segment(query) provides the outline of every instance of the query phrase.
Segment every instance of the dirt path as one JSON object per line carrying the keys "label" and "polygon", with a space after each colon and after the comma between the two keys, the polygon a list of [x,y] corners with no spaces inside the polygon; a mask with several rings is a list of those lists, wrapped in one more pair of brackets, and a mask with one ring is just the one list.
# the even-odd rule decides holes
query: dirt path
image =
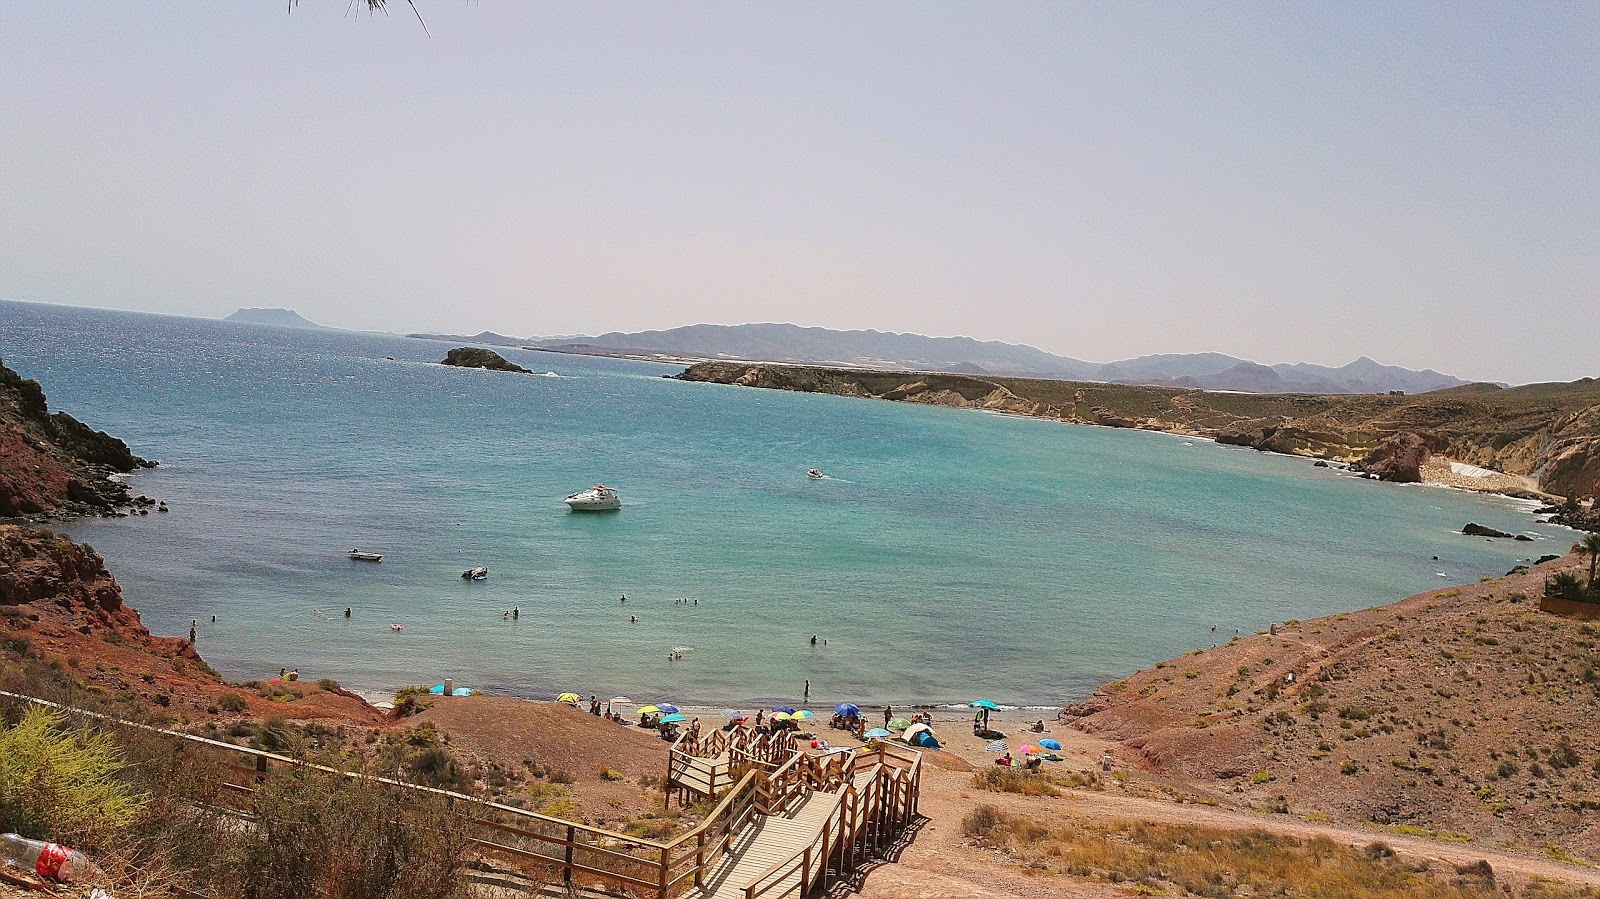
{"label": "dirt path", "polygon": [[861,894],[864,899],[926,899],[957,895],[985,899],[1017,899],[1043,897],[1070,899],[1107,899],[1129,895],[1124,887],[1075,879],[1028,868],[999,851],[971,847],[962,835],[962,818],[979,804],[990,804],[1027,819],[1044,822],[1086,820],[1134,820],[1235,829],[1253,828],[1297,838],[1324,837],[1357,849],[1380,839],[1405,858],[1460,866],[1487,859],[1499,877],[1524,882],[1537,877],[1600,887],[1600,871],[1484,846],[1444,842],[1394,833],[1380,828],[1309,822],[1291,817],[1132,796],[1113,791],[1069,790],[1060,798],[1032,797],[984,791],[971,786],[970,775],[960,771],[925,770],[920,811],[930,819],[895,863],[869,873]]}

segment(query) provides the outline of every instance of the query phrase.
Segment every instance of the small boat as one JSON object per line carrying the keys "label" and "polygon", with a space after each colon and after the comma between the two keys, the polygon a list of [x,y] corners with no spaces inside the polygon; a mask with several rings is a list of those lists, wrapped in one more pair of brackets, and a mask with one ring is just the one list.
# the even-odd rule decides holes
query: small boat
{"label": "small boat", "polygon": [[488,576],[488,568],[481,566],[464,570],[461,578],[476,581],[486,580]]}
{"label": "small boat", "polygon": [[827,476],[817,468],[810,468],[807,472],[807,477],[814,479],[823,479]]}
{"label": "small boat", "polygon": [[611,511],[620,509],[621,504],[620,496],[616,490],[602,485],[597,485],[591,489],[570,495],[564,501],[572,511]]}
{"label": "small boat", "polygon": [[347,554],[350,559],[354,560],[379,563],[383,560],[382,554],[368,552],[352,549]]}

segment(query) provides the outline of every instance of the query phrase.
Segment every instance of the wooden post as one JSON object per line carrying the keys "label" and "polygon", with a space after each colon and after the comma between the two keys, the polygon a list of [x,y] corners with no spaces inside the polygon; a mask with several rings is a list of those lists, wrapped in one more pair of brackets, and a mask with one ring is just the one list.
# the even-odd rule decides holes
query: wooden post
{"label": "wooden post", "polygon": [[265,780],[268,767],[268,758],[264,755],[256,755],[256,773],[255,782],[259,784]]}
{"label": "wooden post", "polygon": [[706,865],[705,852],[705,831],[701,830],[698,835],[697,840],[695,885],[698,886],[703,886],[703,877]]}
{"label": "wooden post", "polygon": [[574,851],[575,833],[575,826],[568,824],[566,832],[565,862],[563,872],[563,881],[570,884],[572,880],[572,868]]}
{"label": "wooden post", "polygon": [[670,873],[670,846],[664,846],[661,852],[659,883],[658,895],[659,899],[667,899]]}

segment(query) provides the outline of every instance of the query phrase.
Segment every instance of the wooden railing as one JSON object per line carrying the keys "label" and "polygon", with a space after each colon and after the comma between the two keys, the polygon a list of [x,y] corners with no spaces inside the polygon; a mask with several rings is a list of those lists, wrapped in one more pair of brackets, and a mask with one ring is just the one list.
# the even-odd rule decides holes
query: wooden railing
{"label": "wooden railing", "polygon": [[[293,768],[380,784],[412,795],[442,799],[467,829],[468,841],[481,855],[495,857],[535,883],[559,878],[565,884],[632,896],[647,895],[668,899],[700,885],[726,854],[735,837],[759,815],[782,814],[812,793],[831,794],[832,806],[808,844],[761,875],[746,888],[746,896],[760,896],[797,870],[805,892],[826,881],[830,867],[839,872],[854,870],[863,852],[869,852],[915,817],[920,754],[881,746],[871,753],[835,753],[820,759],[793,748],[793,739],[723,734],[688,742],[681,738],[672,746],[672,755],[705,759],[704,751],[739,759],[744,771],[700,825],[666,843],[536,813],[457,792],[324,766],[273,753],[137,723],[29,696],[0,691],[0,697],[41,705],[110,725],[157,734],[212,756],[222,792],[238,800],[237,811],[247,813],[256,788],[276,769]],[[852,780],[864,764],[873,766],[873,777],[858,792]]]}
{"label": "wooden railing", "polygon": [[682,805],[692,797],[715,798],[721,789],[729,786],[746,770],[774,771],[796,754],[793,734],[785,731],[774,734],[740,726],[731,731],[715,730],[693,737],[686,732],[675,741],[669,751],[664,789],[669,798],[675,796]]}
{"label": "wooden railing", "polygon": [[[899,836],[916,818],[921,755],[880,742],[873,752],[852,753],[836,765],[796,766],[804,774],[810,774],[817,784],[839,784],[833,803],[804,844],[743,885],[746,899],[756,899],[778,887],[796,886],[801,897],[810,895],[813,890],[826,889],[829,877],[843,877],[854,871],[865,857],[872,856]],[[859,785],[855,783],[855,773],[863,768],[871,772],[869,778]]]}

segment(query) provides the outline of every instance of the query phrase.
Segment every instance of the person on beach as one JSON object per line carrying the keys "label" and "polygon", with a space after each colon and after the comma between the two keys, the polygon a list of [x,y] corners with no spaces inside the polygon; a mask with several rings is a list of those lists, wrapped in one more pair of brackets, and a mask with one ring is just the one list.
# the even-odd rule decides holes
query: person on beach
{"label": "person on beach", "polygon": [[807,678],[804,683],[803,696],[803,705],[809,702],[809,681]]}
{"label": "person on beach", "polygon": [[893,717],[892,706],[887,704],[883,712],[884,722],[884,726],[887,730],[890,721]]}
{"label": "person on beach", "polygon": [[196,641],[197,633],[196,622],[192,622],[189,631],[189,636],[188,641],[192,646]]}
{"label": "person on beach", "polygon": [[698,739],[700,732],[700,719],[696,717],[691,720],[688,732],[690,740]]}
{"label": "person on beach", "polygon": [[762,727],[763,723],[764,710],[758,710],[755,720],[755,725],[758,729]]}

